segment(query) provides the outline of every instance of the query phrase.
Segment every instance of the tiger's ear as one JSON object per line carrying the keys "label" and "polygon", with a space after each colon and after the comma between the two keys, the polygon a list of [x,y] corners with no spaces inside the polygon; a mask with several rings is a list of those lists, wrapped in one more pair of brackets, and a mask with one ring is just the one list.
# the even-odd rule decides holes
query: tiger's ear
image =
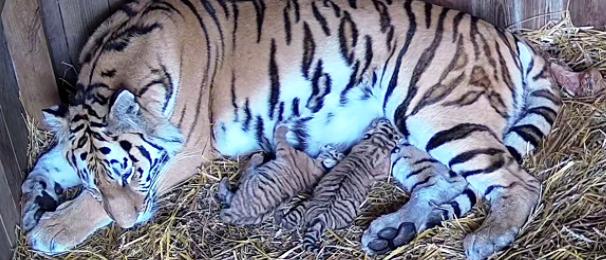
{"label": "tiger's ear", "polygon": [[66,105],[57,105],[42,110],[42,115],[43,127],[47,130],[52,132],[56,134],[67,128],[68,117],[69,111]]}
{"label": "tiger's ear", "polygon": [[110,104],[109,119],[113,121],[114,120],[119,120],[132,119],[138,116],[140,111],[140,107],[136,100],[136,98],[134,94],[128,90],[123,89],[117,91],[112,97]]}

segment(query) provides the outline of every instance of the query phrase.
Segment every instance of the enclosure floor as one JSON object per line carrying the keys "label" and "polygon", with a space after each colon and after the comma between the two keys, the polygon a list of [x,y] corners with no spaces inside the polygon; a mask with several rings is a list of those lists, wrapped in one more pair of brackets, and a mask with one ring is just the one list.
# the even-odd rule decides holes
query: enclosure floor
{"label": "enclosure floor", "polygon": [[[525,160],[524,167],[543,182],[543,197],[536,213],[511,248],[499,253],[494,259],[606,259],[606,97],[602,95],[597,98],[566,98],[563,109],[549,138],[535,155]],[[275,227],[270,221],[252,228],[239,228],[224,224],[218,218],[219,205],[214,198],[219,178],[236,174],[237,162],[217,162],[199,170],[200,174],[162,199],[159,205],[158,214],[146,225],[126,231],[114,226],[99,231],[85,243],[72,251],[53,258],[60,259],[228,259],[315,259],[315,255],[304,253],[299,244],[297,234],[286,234],[274,239]],[[486,213],[485,207],[480,207],[461,219],[445,222],[442,227],[434,228],[422,233],[410,244],[399,248],[387,256],[378,257],[388,259],[464,259],[463,237],[482,223]],[[528,39],[540,43],[554,55],[563,59],[574,68],[581,69],[591,63],[604,70],[606,37],[602,32],[576,30],[569,24],[563,23],[540,30],[525,33]],[[321,254],[327,259],[369,259],[360,249],[359,240],[362,232],[375,217],[394,210],[407,201],[406,195],[393,185],[388,182],[377,184],[365,205],[363,214],[355,221],[355,225],[347,230],[329,231]],[[15,253],[15,259],[49,259],[28,249],[23,235],[19,234],[21,238]]]}

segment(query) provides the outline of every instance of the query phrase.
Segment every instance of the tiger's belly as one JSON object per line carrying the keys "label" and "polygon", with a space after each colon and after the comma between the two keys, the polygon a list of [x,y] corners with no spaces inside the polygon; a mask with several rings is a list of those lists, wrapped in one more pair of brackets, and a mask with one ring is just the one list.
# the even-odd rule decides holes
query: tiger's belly
{"label": "tiger's belly", "polygon": [[306,102],[309,97],[306,93],[301,93],[295,97],[290,97],[280,111],[281,116],[272,120],[264,113],[254,114],[249,111],[266,111],[267,99],[261,99],[249,103],[249,107],[237,116],[233,113],[226,113],[216,120],[213,129],[215,137],[215,149],[224,156],[231,157],[246,155],[259,150],[271,151],[274,147],[273,134],[276,125],[280,122],[287,124],[291,130],[287,135],[289,143],[298,149],[303,150],[310,155],[315,157],[323,145],[330,144],[336,146],[342,151],[348,149],[359,140],[372,120],[383,115],[380,99],[376,96],[363,94],[361,89],[355,89],[349,94],[350,100],[344,105],[339,103],[339,93],[327,95],[324,99],[324,104],[321,110],[314,112],[306,107]]}

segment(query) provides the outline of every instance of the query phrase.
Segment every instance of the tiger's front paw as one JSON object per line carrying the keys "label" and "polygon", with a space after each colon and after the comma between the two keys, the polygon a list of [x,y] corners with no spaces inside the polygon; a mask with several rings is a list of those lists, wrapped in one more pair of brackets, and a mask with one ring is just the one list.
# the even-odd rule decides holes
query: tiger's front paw
{"label": "tiger's front paw", "polygon": [[60,205],[54,212],[44,212],[39,219],[36,225],[26,234],[28,242],[34,250],[40,251],[47,254],[55,254],[64,252],[73,248],[84,241],[98,229],[111,223],[111,219],[106,214],[101,204],[95,200],[89,192],[85,191],[73,200]]}
{"label": "tiger's front paw", "polygon": [[32,230],[37,224],[42,215],[46,212],[53,211],[55,210],[60,202],[60,198],[59,197],[63,191],[60,185],[52,183],[45,177],[41,175],[33,175],[24,182],[22,186],[22,190],[21,205],[22,209],[21,213],[22,219],[22,227],[25,232]]}

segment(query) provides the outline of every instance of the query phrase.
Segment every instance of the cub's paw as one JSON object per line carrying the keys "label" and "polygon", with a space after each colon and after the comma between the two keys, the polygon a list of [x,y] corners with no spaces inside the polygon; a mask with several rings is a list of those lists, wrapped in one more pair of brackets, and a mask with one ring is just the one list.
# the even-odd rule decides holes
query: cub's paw
{"label": "cub's paw", "polygon": [[318,156],[318,160],[320,160],[322,164],[325,168],[330,169],[336,166],[339,162],[340,161],[344,159],[345,155],[338,150],[335,146],[328,144],[323,146],[322,146],[320,150],[320,154]]}

